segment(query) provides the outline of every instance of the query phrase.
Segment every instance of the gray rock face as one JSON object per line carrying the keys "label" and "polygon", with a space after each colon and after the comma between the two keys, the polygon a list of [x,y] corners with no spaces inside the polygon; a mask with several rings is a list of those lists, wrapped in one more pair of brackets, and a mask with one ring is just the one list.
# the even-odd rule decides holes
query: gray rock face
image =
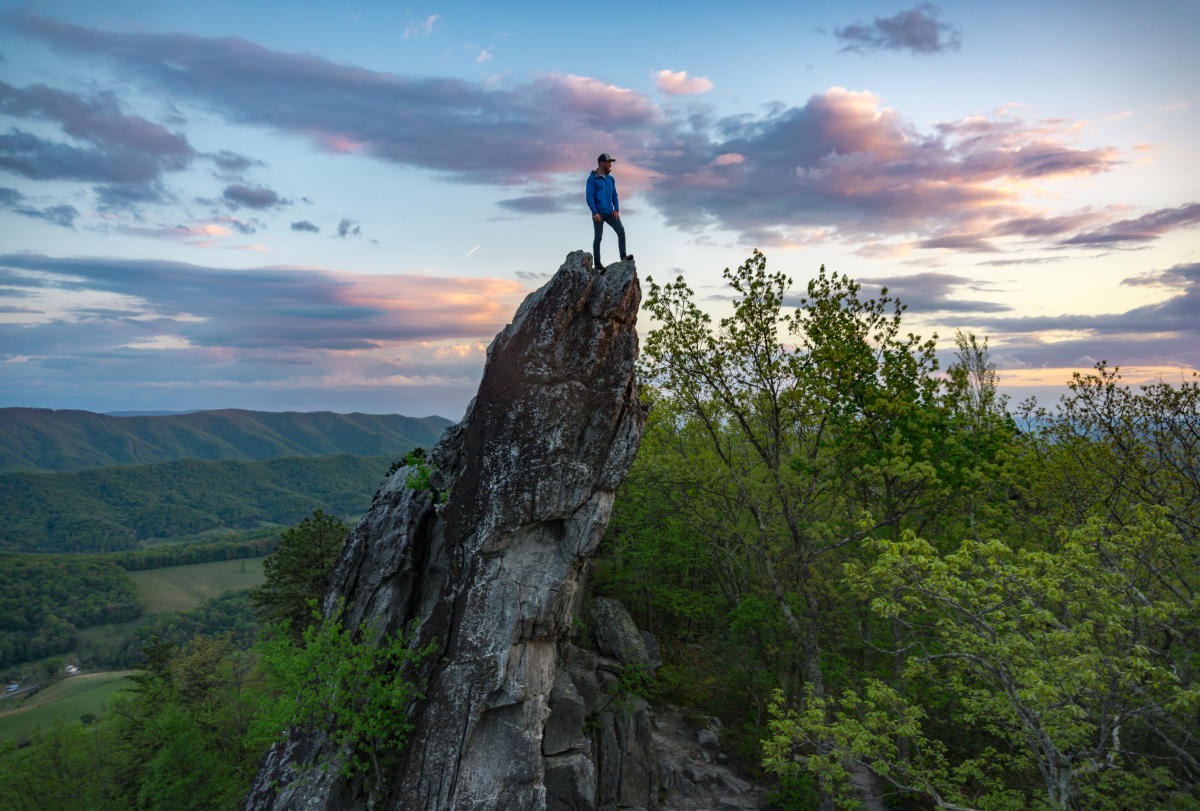
{"label": "gray rock face", "polygon": [[[603,274],[592,271],[590,256],[575,251],[547,284],[529,296],[490,347],[480,388],[462,423],[449,429],[431,453],[430,490],[405,486],[412,469],[401,469],[383,483],[368,512],[350,534],[324,604],[327,613],[343,599],[347,628],[369,619],[382,634],[417,624],[414,645],[437,641],[437,653],[420,663],[426,696],[409,714],[415,728],[403,753],[377,753],[388,766],[382,783],[371,787],[342,778],[336,769],[293,769],[339,756],[326,735],[295,735],[266,754],[245,809],[545,809],[548,786],[570,800],[564,807],[592,807],[600,790],[593,758],[574,750],[583,698],[576,684],[555,679],[559,642],[569,629],[584,566],[606,527],[615,491],[634,458],[645,423],[633,376],[638,347],[635,327],[640,291],[633,262],[612,263]],[[545,729],[552,704],[565,716]],[[633,734],[613,729],[618,748]]]}
{"label": "gray rock face", "polygon": [[[766,789],[752,784],[721,750],[715,727],[703,728],[692,723],[683,709],[671,707],[652,708],[636,697],[613,695],[613,689],[624,663],[565,643],[560,645],[559,664],[543,746],[556,730],[554,752],[546,760],[546,808],[551,810],[588,808],[597,811],[634,811],[638,809],[709,811],[719,808],[740,809],[766,809]],[[577,768],[582,759],[593,765],[591,769]],[[569,749],[559,748],[569,739]],[[574,690],[562,684],[565,678]]]}
{"label": "gray rock face", "polygon": [[601,652],[620,661],[626,665],[638,666],[651,675],[661,663],[661,656],[652,656],[647,647],[646,639],[636,626],[627,609],[616,599],[598,597],[593,600],[590,613],[596,642]]}

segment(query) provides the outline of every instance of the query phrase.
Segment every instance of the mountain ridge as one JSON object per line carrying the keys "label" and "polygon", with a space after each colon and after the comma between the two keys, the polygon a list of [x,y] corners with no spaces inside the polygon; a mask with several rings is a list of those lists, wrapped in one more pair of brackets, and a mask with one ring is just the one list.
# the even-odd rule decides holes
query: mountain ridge
{"label": "mountain ridge", "polygon": [[365,456],[402,454],[416,446],[431,446],[452,422],[440,416],[414,417],[392,414],[281,411],[277,412],[225,409],[152,416],[115,416],[82,410],[0,407],[0,472],[74,472],[94,468],[148,464],[185,459],[212,461],[255,461],[298,456],[324,456],[348,453]]}
{"label": "mountain ridge", "polygon": [[0,474],[0,552],[104,553],[139,548],[146,541],[219,529],[250,529],[265,524],[292,525],[317,509],[339,516],[358,516],[368,507],[372,493],[397,457],[343,454],[253,460],[211,460],[181,459],[158,463],[58,472],[15,472]]}

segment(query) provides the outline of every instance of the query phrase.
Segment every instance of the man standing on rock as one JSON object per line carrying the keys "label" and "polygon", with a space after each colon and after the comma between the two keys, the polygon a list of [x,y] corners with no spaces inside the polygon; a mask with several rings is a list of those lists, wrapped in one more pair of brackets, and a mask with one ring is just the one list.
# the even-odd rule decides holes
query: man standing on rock
{"label": "man standing on rock", "polygon": [[617,234],[619,255],[622,261],[632,259],[632,255],[626,255],[625,231],[620,220],[618,195],[615,186],[615,181],[611,174],[611,169],[614,158],[605,152],[598,156],[598,167],[589,175],[586,188],[587,203],[592,213],[594,232],[593,248],[594,266],[599,271],[605,270],[600,258],[600,245],[603,233],[603,226],[606,221]]}

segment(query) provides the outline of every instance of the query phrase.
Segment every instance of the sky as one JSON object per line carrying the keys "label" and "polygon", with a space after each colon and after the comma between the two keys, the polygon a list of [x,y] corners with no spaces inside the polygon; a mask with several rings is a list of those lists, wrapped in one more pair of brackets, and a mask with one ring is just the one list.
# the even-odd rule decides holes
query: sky
{"label": "sky", "polygon": [[[220,408],[461,416],[478,383],[488,343],[527,293],[544,283],[572,250],[590,250],[592,227],[582,190],[600,151],[612,153],[621,213],[643,283],[684,277],[715,316],[730,308],[720,274],[758,250],[795,280],[797,297],[822,265],[860,281],[867,296],[885,287],[907,305],[906,330],[938,337],[943,362],[951,361],[956,330],[987,336],[1005,393],[1053,403],[1072,374],[1107,359],[1133,383],[1187,380],[1200,365],[1200,2],[821,3],[344,3],[129,0],[0,1],[0,405],[130,412]],[[604,262],[617,258],[611,230],[601,245]]]}

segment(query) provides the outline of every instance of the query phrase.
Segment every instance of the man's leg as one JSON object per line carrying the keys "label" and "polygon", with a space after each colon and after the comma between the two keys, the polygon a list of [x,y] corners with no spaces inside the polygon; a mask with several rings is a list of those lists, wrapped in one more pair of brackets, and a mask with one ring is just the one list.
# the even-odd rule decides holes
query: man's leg
{"label": "man's leg", "polygon": [[625,232],[622,221],[616,218],[609,218],[608,221],[616,232],[618,237],[619,258],[623,261],[626,257],[626,243]]}
{"label": "man's leg", "polygon": [[594,232],[593,248],[594,266],[598,270],[602,265],[600,258],[600,248],[603,232],[603,214],[600,221],[593,220]]}

